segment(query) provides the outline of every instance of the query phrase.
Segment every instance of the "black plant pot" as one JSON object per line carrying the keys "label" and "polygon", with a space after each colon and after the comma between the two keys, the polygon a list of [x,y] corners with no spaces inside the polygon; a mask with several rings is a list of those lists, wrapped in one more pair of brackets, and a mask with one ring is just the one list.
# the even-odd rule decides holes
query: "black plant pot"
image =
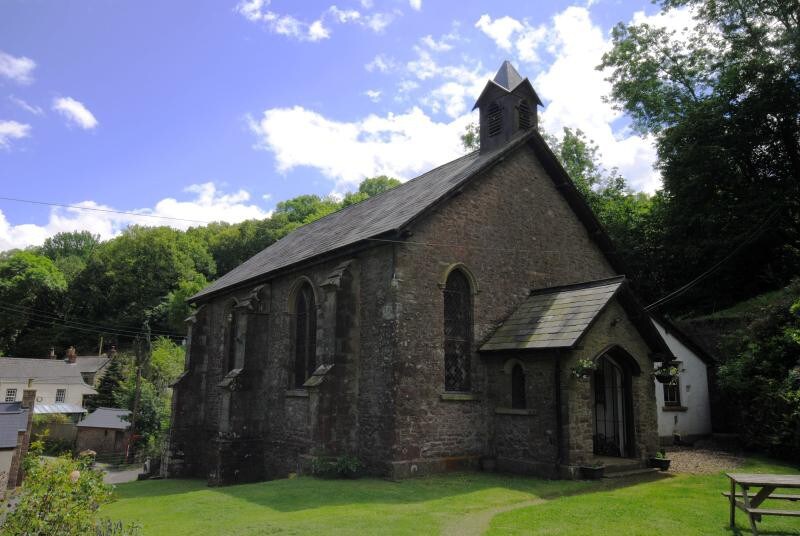
{"label": "black plant pot", "polygon": [[603,478],[604,472],[604,466],[595,467],[581,466],[580,470],[582,478],[586,480],[598,480]]}
{"label": "black plant pot", "polygon": [[662,458],[650,458],[650,464],[652,468],[657,468],[661,471],[666,471],[669,469],[671,460]]}

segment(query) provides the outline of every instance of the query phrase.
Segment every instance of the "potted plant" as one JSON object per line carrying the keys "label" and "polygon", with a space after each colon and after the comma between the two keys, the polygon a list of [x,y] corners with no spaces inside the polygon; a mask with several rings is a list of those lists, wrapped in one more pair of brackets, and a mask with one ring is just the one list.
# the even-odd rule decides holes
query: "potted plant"
{"label": "potted plant", "polygon": [[579,359],[574,367],[572,367],[571,372],[575,378],[584,380],[589,379],[591,375],[596,369],[596,363],[589,359]]}
{"label": "potted plant", "polygon": [[677,367],[672,365],[667,365],[665,364],[660,367],[654,371],[653,375],[655,379],[659,382],[663,384],[674,384],[677,380],[679,371]]}
{"label": "potted plant", "polygon": [[671,460],[666,457],[665,450],[661,449],[656,453],[654,457],[650,458],[650,466],[656,468],[657,468],[661,471],[668,471],[671,461]]}
{"label": "potted plant", "polygon": [[580,466],[581,477],[586,480],[598,480],[603,478],[604,472],[604,465],[598,462],[584,465]]}

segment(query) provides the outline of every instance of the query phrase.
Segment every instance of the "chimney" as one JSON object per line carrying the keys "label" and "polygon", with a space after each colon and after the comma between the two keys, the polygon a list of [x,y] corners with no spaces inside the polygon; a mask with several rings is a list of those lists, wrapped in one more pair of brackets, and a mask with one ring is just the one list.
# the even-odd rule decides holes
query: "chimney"
{"label": "chimney", "polygon": [[488,82],[472,110],[479,108],[480,134],[480,152],[490,151],[504,145],[520,132],[538,128],[537,106],[543,105],[528,79],[521,76],[509,61],[504,61],[494,78]]}
{"label": "chimney", "polygon": [[112,345],[109,353],[109,357],[112,359],[116,358],[117,354],[117,350],[115,345]]}
{"label": "chimney", "polygon": [[76,362],[76,350],[74,346],[70,346],[67,351],[67,359],[68,363],[73,364],[77,363]]}
{"label": "chimney", "polygon": [[54,347],[52,347],[50,348],[49,359],[55,359],[56,357]]}

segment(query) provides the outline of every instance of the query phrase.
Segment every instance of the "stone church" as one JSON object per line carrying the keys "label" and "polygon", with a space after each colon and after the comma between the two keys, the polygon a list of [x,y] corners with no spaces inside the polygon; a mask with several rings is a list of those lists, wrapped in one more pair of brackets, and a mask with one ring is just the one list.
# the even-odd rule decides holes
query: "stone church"
{"label": "stone church", "polygon": [[[633,295],[608,237],[537,130],[537,107],[542,103],[529,82],[506,61],[478,98],[481,149],[449,162],[393,189],[301,227],[232,270],[192,298],[197,312],[190,318],[186,370],[174,386],[172,425],[164,469],[167,476],[205,478],[214,485],[283,477],[306,468],[314,456],[354,456],[372,473],[398,478],[473,466],[486,456],[501,470],[555,477],[575,477],[578,467],[603,454],[642,462],[658,448],[656,405],[651,372],[655,362],[670,358],[668,348]],[[579,378],[575,372],[579,360],[593,360],[596,370]]]}

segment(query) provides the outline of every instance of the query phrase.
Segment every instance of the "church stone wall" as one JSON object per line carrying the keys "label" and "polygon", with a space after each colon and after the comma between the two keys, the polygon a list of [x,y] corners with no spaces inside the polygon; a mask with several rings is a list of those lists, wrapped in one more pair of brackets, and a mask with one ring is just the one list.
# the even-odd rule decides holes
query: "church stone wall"
{"label": "church stone wall", "polygon": [[531,151],[521,148],[508,155],[504,161],[470,183],[464,190],[412,227],[408,245],[398,245],[398,302],[402,307],[399,329],[399,380],[396,389],[396,439],[392,453],[395,471],[402,475],[410,465],[422,470],[425,460],[456,458],[473,459],[490,452],[495,408],[487,401],[488,383],[486,361],[474,351],[471,362],[472,391],[468,396],[451,398],[444,393],[443,305],[442,288],[448,268],[462,263],[474,278],[477,287],[474,296],[474,350],[525,298],[531,289],[603,278],[615,275],[612,269]]}
{"label": "church stone wall", "polygon": [[[172,428],[166,466],[167,475],[205,477],[214,485],[284,476],[298,469],[302,457],[313,454],[352,455],[360,457],[373,470],[385,471],[392,434],[393,410],[390,384],[394,366],[396,306],[392,284],[393,264],[392,245],[365,250],[349,258],[335,259],[215,298],[201,308],[192,327],[187,372],[175,387]],[[306,278],[314,287],[317,310],[317,365],[333,365],[319,385],[299,390],[290,385],[293,366],[290,301],[299,279]],[[241,355],[237,354],[236,365],[241,371],[227,371],[228,339],[226,316],[232,303],[250,303],[241,311],[246,318]]]}

